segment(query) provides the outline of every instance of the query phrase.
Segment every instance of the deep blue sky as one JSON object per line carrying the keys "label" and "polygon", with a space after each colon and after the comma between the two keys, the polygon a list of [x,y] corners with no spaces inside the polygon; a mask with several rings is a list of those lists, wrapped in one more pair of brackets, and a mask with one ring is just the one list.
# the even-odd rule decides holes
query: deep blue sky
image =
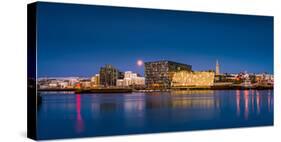
{"label": "deep blue sky", "polygon": [[125,8],[81,5],[58,4],[52,3],[39,3],[38,8],[38,69],[38,76],[88,76],[98,73],[100,67],[106,64],[111,64],[122,71],[131,70],[143,74],[145,68],[136,66],[136,60],[150,61],[166,59],[192,65],[193,70],[204,70],[215,69],[215,65],[216,59],[220,60],[221,72],[228,72],[235,73],[243,71],[254,72],[273,72],[273,18],[264,16],[253,16],[221,14],[201,13],[177,11],[169,11],[145,9]]}

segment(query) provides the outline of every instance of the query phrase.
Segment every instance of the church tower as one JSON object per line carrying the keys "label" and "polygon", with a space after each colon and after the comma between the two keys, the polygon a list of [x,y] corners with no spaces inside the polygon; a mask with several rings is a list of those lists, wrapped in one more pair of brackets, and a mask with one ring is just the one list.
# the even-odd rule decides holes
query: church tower
{"label": "church tower", "polygon": [[216,75],[220,75],[220,66],[218,62],[218,60],[216,60]]}

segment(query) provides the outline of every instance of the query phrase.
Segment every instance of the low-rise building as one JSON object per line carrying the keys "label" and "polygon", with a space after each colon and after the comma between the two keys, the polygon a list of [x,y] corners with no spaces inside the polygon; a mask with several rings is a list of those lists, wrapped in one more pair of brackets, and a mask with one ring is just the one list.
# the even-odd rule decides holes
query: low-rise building
{"label": "low-rise building", "polygon": [[274,82],[274,78],[273,74],[269,74],[264,73],[260,74],[256,74],[255,77],[255,81],[258,83],[263,83],[272,84],[273,86]]}
{"label": "low-rise building", "polygon": [[80,84],[82,88],[90,88],[91,86],[91,80],[87,79],[82,79],[84,80],[80,80]]}
{"label": "low-rise building", "polygon": [[145,84],[145,78],[143,77],[138,76],[138,74],[136,73],[131,72],[133,71],[126,71],[124,74],[124,79],[118,79],[117,82],[117,86],[121,87],[136,86],[144,86]]}
{"label": "low-rise building", "polygon": [[56,82],[52,82],[50,83],[49,84],[49,88],[57,88],[58,87],[58,83]]}
{"label": "low-rise building", "polygon": [[123,81],[124,83],[124,80],[122,79],[117,79],[117,83],[116,83],[118,87],[123,87],[124,85]]}
{"label": "low-rise building", "polygon": [[91,77],[91,86],[94,87],[98,87],[100,84],[100,75],[99,74],[95,74],[95,75]]}
{"label": "low-rise building", "polygon": [[69,86],[69,82],[66,80],[62,80],[64,81],[58,81],[58,84],[59,88],[67,88]]}
{"label": "low-rise building", "polygon": [[214,84],[215,74],[214,72],[210,71],[197,71],[193,72],[189,71],[178,71],[180,72],[176,72],[173,74],[172,83],[172,87],[181,87],[198,86],[212,86]]}

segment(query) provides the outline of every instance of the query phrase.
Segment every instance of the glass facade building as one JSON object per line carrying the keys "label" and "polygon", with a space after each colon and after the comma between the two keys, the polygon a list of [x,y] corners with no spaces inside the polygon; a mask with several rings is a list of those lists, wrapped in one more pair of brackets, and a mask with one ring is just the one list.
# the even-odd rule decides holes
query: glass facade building
{"label": "glass facade building", "polygon": [[172,79],[173,75],[174,72],[181,71],[192,71],[192,66],[190,65],[184,64],[166,60],[163,60],[161,61],[145,62],[145,83],[148,88],[157,88],[161,89],[166,88],[170,88],[171,86]]}
{"label": "glass facade building", "polygon": [[107,87],[114,86],[116,86],[117,80],[118,79],[123,79],[124,77],[124,73],[120,72],[117,68],[115,68],[111,65],[108,64],[106,65],[105,66],[100,68],[100,85]]}

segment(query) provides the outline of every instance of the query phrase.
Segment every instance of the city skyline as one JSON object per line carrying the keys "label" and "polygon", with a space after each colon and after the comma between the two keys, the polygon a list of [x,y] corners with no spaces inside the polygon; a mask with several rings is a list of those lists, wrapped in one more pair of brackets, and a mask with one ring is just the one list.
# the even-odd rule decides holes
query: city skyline
{"label": "city skyline", "polygon": [[91,76],[99,72],[100,68],[106,64],[110,64],[122,71],[132,71],[144,75],[144,67],[139,65],[138,60],[145,62],[159,60],[169,60],[192,65],[192,70],[215,70],[216,66],[216,60],[218,60],[220,65],[220,73],[236,73],[244,71],[256,73],[266,72],[273,73],[273,18],[265,16],[233,15],[203,13],[175,11],[167,11],[147,9],[139,9],[97,6],[77,5],[66,5],[61,7],[62,4],[52,5],[46,3],[39,4],[38,15],[38,76]]}

